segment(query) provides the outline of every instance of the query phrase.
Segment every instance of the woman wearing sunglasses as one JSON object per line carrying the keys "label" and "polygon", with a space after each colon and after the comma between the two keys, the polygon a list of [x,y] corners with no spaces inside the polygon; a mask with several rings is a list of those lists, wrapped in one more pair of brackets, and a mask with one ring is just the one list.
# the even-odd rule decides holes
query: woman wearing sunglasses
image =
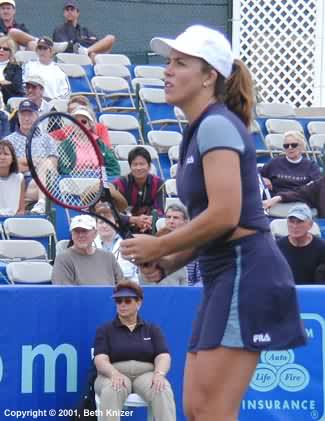
{"label": "woman wearing sunglasses", "polygon": [[15,96],[23,96],[22,70],[20,66],[16,63],[14,55],[16,51],[16,45],[14,41],[6,36],[0,37],[0,86],[3,97],[4,103],[6,104],[9,98]]}
{"label": "woman wearing sunglasses", "polygon": [[170,365],[171,360],[165,340],[159,327],[141,319],[138,313],[143,301],[143,290],[139,285],[133,282],[126,282],[116,286],[112,297],[116,304],[117,315],[115,319],[101,326],[97,329],[94,347],[95,363],[97,371],[97,377],[95,381],[95,391],[100,400],[101,421],[118,421],[121,417],[117,414],[122,410],[124,403],[130,393],[136,393],[152,406],[154,421],[176,421],[176,412],[174,398],[170,384],[166,378]]}
{"label": "woman wearing sunglasses", "polygon": [[265,186],[269,189],[272,196],[276,195],[281,191],[291,191],[298,187],[305,185],[311,181],[317,180],[320,176],[320,170],[318,165],[313,161],[303,156],[305,149],[305,140],[303,134],[297,131],[289,131],[284,134],[283,145],[285,156],[280,156],[272,159],[265,165],[263,167],[261,171]]}

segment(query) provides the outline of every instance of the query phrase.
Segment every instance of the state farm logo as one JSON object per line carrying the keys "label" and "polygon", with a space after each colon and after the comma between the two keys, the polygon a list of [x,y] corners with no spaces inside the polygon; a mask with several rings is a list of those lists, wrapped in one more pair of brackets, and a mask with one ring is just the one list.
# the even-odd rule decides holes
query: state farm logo
{"label": "state farm logo", "polygon": [[310,381],[310,376],[307,370],[302,365],[294,363],[295,357],[294,353],[291,349],[286,351],[264,351],[261,355],[261,363],[258,364],[250,385],[251,388],[261,392],[267,392],[276,388],[277,386],[286,391],[295,392],[302,390],[307,387]]}

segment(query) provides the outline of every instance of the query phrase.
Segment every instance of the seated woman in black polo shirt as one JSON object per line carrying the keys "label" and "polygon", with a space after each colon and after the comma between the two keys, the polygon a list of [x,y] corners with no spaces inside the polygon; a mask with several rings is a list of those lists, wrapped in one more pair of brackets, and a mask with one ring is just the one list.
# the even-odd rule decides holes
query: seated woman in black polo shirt
{"label": "seated woman in black polo shirt", "polygon": [[97,371],[97,377],[95,383],[95,392],[100,398],[101,421],[117,421],[121,418],[113,414],[122,409],[125,401],[130,393],[136,393],[151,405],[155,421],[176,421],[176,412],[174,398],[170,384],[165,377],[170,367],[171,358],[164,338],[160,328],[141,319],[138,314],[143,298],[143,290],[139,285],[133,282],[125,282],[114,289],[113,297],[117,307],[117,315],[115,319],[97,328],[94,348],[95,364]]}

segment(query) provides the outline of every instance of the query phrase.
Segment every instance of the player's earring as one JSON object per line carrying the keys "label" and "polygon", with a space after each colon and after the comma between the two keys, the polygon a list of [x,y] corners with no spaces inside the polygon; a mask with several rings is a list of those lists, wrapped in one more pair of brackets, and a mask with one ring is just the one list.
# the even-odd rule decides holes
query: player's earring
{"label": "player's earring", "polygon": [[203,82],[203,87],[206,88],[207,87],[207,83],[205,82]]}

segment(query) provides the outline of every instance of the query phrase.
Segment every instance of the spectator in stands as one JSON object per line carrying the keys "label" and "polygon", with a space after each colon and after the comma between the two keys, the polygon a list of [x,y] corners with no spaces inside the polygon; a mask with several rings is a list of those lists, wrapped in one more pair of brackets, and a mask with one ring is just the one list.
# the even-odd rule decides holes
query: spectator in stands
{"label": "spectator in stands", "polygon": [[[68,103],[68,107],[67,109],[68,113],[72,114],[75,109],[81,106],[81,107],[85,107],[91,110],[92,110],[92,107],[90,102],[85,96],[81,95],[72,95]],[[96,121],[95,126],[95,131],[97,135],[109,149],[110,148],[112,147],[109,137],[109,134],[106,126],[103,124]],[[95,116],[93,112],[93,116],[95,120]]]}
{"label": "spectator in stands", "polygon": [[303,152],[305,151],[305,140],[303,135],[298,131],[289,131],[284,134],[283,147],[285,151],[285,156],[282,156],[271,159],[268,163],[263,166],[261,173],[265,186],[269,189],[272,196],[276,195],[281,191],[291,191],[296,188],[305,185],[311,181],[317,180],[320,176],[320,169],[316,162],[310,160],[303,156]]}
{"label": "spectator in stands", "polygon": [[15,60],[15,56],[16,46],[14,41],[7,36],[2,36],[4,37],[0,37],[0,86],[3,98],[4,103],[7,104],[8,99],[15,96],[23,96],[22,71],[21,67],[17,64]]}
{"label": "spectator in stands", "polygon": [[79,215],[71,219],[70,229],[72,237],[73,245],[62,253],[55,259],[52,276],[52,284],[88,285],[114,285],[123,280],[123,273],[113,254],[110,252],[95,248],[94,241],[97,235],[96,226],[96,220],[92,217],[88,215]]}
{"label": "spectator in stands", "polygon": [[[108,177],[116,176],[120,175],[120,167],[112,150],[106,147],[100,138],[96,135],[95,128],[95,121],[92,113],[88,108],[82,107],[78,107],[72,114],[75,118],[91,132],[98,143],[104,159],[106,171]],[[77,164],[79,159],[78,151],[83,151],[80,148],[76,150],[76,143],[70,136],[59,145],[59,154],[60,158],[59,163],[59,172],[62,174],[70,174]],[[59,129],[58,132],[61,133],[65,131]],[[52,135],[57,138],[56,134]]]}
{"label": "spectator in stands", "polygon": [[150,153],[144,148],[140,146],[129,151],[128,160],[131,170],[129,176],[121,177],[114,181],[114,184],[127,200],[130,210],[129,223],[134,226],[136,230],[143,232],[147,231],[151,231],[152,225],[152,212],[155,210],[160,217],[164,214],[164,208],[165,198],[163,181],[160,177],[150,174],[151,160]]}
{"label": "spectator in stands", "polygon": [[154,421],[176,421],[176,411],[173,393],[170,384],[166,378],[166,375],[170,369],[171,359],[165,339],[159,327],[141,319],[138,313],[143,301],[143,291],[140,286],[132,282],[127,282],[116,287],[113,294],[117,309],[117,315],[115,319],[102,325],[97,328],[94,348],[95,364],[97,371],[97,377],[95,381],[95,391],[100,400],[101,421],[115,421],[120,418],[109,414],[113,411],[121,410],[128,395],[133,392],[138,394],[151,405]]}
{"label": "spectator in stands", "polygon": [[[6,137],[12,144],[15,150],[18,160],[19,171],[23,173],[26,177],[30,176],[28,163],[26,156],[26,144],[27,136],[33,124],[38,119],[38,106],[31,101],[27,99],[20,103],[18,111],[18,118],[20,128],[8,136]],[[50,136],[40,133],[39,137],[34,139],[33,144],[34,144],[33,155],[39,157],[39,164],[47,168],[50,168],[57,165],[57,158],[58,156],[55,142]],[[30,212],[35,213],[45,213],[45,199],[43,194],[37,187],[34,181],[30,181],[26,178],[28,184],[26,192],[26,200],[33,202],[33,201],[37,200],[37,202]]]}
{"label": "spectator in stands", "polygon": [[25,190],[25,186],[23,174],[19,172],[17,159],[13,145],[7,140],[0,140],[0,215],[10,215],[23,214],[25,210],[24,194]]}
{"label": "spectator in stands", "polygon": [[[133,281],[139,284],[138,273],[138,267],[129,261],[123,258],[120,252],[120,243],[122,239],[118,233],[108,224],[104,221],[99,218],[97,220],[97,236],[94,242],[97,248],[105,250],[111,252],[115,257],[122,270],[125,279]],[[111,210],[109,207],[101,205],[100,207],[96,208],[96,213],[102,216],[110,221],[114,223],[115,221]]]}
{"label": "spectator in stands", "polygon": [[317,210],[318,216],[320,218],[325,218],[325,176],[322,176],[321,178],[306,185],[300,187],[293,191],[280,192],[275,196],[270,199],[263,201],[263,205],[265,209],[268,209],[280,202],[287,203],[298,201],[305,202],[308,206]]}
{"label": "spectator in stands", "polygon": [[16,28],[27,33],[29,33],[25,25],[17,23],[15,19],[16,11],[16,5],[14,0],[0,0],[0,37],[7,34],[12,28]]}
{"label": "spectator in stands", "polygon": [[[312,212],[306,204],[298,204],[290,209],[287,216],[288,232],[288,236],[282,238],[278,241],[278,245],[283,254],[286,258],[292,270],[296,284],[312,284],[316,283],[316,272],[319,266],[325,264],[325,241],[312,235],[309,231],[313,224]],[[322,280],[324,284],[325,279]]]}
{"label": "spectator in stands", "polygon": [[88,28],[80,25],[79,23],[80,11],[77,2],[73,0],[66,0],[64,6],[64,15],[65,23],[62,25],[55,28],[53,35],[53,40],[57,42],[68,42],[68,45],[65,51],[85,54],[89,55],[92,60],[97,53],[109,53],[111,50],[115,41],[115,36],[111,35],[106,35],[103,39],[98,40],[95,34],[91,32]]}
{"label": "spectator in stands", "polygon": [[24,67],[23,79],[25,83],[31,75],[36,76],[34,75],[40,76],[43,80],[45,85],[44,88],[44,99],[67,98],[70,96],[70,87],[68,79],[66,75],[53,60],[53,56],[54,52],[53,47],[53,43],[51,39],[47,37],[44,37],[39,39],[37,43],[36,52],[38,57],[38,61],[30,61],[26,63]]}

